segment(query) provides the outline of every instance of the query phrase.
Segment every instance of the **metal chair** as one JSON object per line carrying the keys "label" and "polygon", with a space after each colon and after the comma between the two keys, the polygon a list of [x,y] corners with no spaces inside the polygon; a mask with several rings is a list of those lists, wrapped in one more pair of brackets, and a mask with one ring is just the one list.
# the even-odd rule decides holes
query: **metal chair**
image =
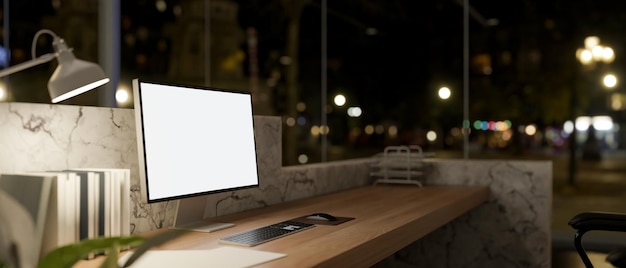
{"label": "metal chair", "polygon": [[[584,234],[590,231],[607,231],[626,232],[626,214],[607,212],[583,212],[573,217],[568,224],[577,231],[576,232],[574,240],[574,244],[577,251],[584,264],[588,268],[594,268],[582,244],[582,239]],[[626,267],[626,247],[617,247],[609,252],[605,260],[616,267]]]}

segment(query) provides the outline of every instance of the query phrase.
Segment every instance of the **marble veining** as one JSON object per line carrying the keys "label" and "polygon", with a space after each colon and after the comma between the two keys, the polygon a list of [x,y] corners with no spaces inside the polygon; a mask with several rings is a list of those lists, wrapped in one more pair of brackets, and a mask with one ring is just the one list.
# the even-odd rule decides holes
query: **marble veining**
{"label": "marble veining", "polygon": [[[552,166],[550,161],[473,160],[432,159],[430,168],[423,179],[424,185],[488,185],[492,193],[488,202],[410,245],[376,265],[376,267],[550,267],[552,183]],[[134,233],[171,226],[176,208],[176,200],[145,205],[140,201],[136,136],[133,109],[127,109],[20,103],[0,103],[0,173],[63,169],[81,167],[126,168],[131,170],[132,183],[131,190],[132,207],[131,226]],[[372,159],[358,159],[285,167],[281,167],[281,121],[279,117],[254,116],[260,187],[208,195],[206,199],[205,217],[227,214],[370,184],[374,181],[369,175]]]}

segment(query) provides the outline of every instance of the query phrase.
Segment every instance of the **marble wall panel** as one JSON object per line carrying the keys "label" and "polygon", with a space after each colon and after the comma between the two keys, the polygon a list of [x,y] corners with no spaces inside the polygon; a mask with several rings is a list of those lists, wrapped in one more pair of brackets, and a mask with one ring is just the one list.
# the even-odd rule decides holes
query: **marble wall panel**
{"label": "marble wall panel", "polygon": [[135,135],[134,120],[131,109],[112,109],[89,107],[39,104],[7,103],[0,103],[0,173],[13,172],[65,169],[71,167],[126,167],[137,166],[137,152]]}
{"label": "marble wall panel", "polygon": [[551,267],[552,171],[552,163],[548,161],[478,160],[432,160],[432,170],[425,177],[425,185],[472,185],[489,186],[491,194],[489,201],[400,251],[393,256],[380,263],[376,267],[401,267],[405,265],[413,267],[525,267]]}

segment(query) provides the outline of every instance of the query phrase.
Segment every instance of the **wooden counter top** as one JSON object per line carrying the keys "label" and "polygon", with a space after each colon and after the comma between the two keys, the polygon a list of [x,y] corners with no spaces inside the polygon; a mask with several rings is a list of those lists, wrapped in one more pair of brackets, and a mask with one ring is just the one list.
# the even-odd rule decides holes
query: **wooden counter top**
{"label": "wooden counter top", "polygon": [[[318,212],[322,212],[341,217],[353,217],[356,219],[337,225],[318,225],[312,228],[252,247],[251,249],[283,253],[287,254],[286,257],[263,264],[259,267],[366,267],[374,264],[488,200],[489,192],[488,187],[460,186],[426,186],[422,188],[410,185],[378,185],[364,187],[265,207],[213,218],[212,221],[235,223],[234,227],[211,233],[196,232],[179,238],[164,245],[159,249],[209,249],[224,246],[216,241],[221,237]],[[91,267],[90,261],[81,263],[80,267]],[[169,230],[156,230],[145,234],[148,235]]]}

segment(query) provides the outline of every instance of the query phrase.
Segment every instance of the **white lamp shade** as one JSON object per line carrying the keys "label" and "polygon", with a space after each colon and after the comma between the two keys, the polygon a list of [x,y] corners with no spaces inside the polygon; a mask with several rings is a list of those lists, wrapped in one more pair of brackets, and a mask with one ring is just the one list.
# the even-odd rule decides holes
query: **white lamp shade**
{"label": "white lamp shade", "polygon": [[56,103],[78,95],[107,83],[109,81],[101,67],[93,63],[77,59],[72,56],[70,59],[66,60],[59,59],[59,64],[48,82],[48,89],[53,103]]}

